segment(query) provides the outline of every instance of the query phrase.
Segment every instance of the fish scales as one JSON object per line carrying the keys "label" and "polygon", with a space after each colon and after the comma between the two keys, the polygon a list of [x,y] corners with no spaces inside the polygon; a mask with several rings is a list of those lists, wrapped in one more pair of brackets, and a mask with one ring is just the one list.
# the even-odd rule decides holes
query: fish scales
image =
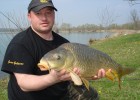
{"label": "fish scales", "polygon": [[97,70],[100,68],[109,69],[111,67],[113,69],[118,69],[114,67],[118,67],[118,64],[111,59],[108,55],[104,53],[99,51],[99,50],[94,49],[86,45],[83,45],[75,43],[73,46],[73,44],[69,44],[63,45],[61,47],[66,49],[72,52],[72,53],[76,60],[75,61],[75,65],[72,67],[76,66],[78,67],[79,65],[79,69],[83,72],[81,74],[85,77],[90,77],[96,74],[97,74]]}
{"label": "fish scales", "polygon": [[[110,56],[103,52],[85,45],[77,43],[67,43],[63,44],[57,48],[47,53],[41,58],[40,63],[38,63],[38,67],[41,68],[43,67],[49,70],[53,69],[58,70],[64,69],[69,72],[73,82],[77,85],[82,85],[83,82],[88,90],[89,88],[89,84],[88,80],[91,80],[93,76],[97,74],[98,70],[102,68],[105,69],[106,73],[105,74],[106,78],[107,78],[113,81],[117,78],[119,83],[119,87],[121,88],[121,86],[120,85],[122,76],[129,74],[135,71],[135,69],[133,68],[129,68],[123,67],[111,58]],[[73,68],[76,67],[80,69],[80,75],[77,75],[77,74],[73,72]]]}

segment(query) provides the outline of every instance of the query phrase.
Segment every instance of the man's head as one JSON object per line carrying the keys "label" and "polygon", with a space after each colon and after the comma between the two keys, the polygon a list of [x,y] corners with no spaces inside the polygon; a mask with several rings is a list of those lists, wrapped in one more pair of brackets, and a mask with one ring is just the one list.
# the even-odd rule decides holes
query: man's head
{"label": "man's head", "polygon": [[54,10],[57,11],[57,10],[54,6],[51,0],[32,0],[30,4],[29,3],[28,12],[28,18],[30,22],[32,27],[36,32],[41,33],[51,32],[52,30],[52,26],[53,28],[55,18],[55,14]]}
{"label": "man's head", "polygon": [[47,7],[51,7],[55,10],[57,11],[57,10],[54,6],[52,0],[31,0],[31,1],[28,7],[28,12],[32,11],[31,10],[35,12],[37,12],[43,8]]}

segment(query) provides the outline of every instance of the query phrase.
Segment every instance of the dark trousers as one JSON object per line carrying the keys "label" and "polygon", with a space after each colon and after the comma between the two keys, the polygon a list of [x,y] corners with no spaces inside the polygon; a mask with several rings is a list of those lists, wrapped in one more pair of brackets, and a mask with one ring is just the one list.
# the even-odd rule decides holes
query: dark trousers
{"label": "dark trousers", "polygon": [[90,87],[90,89],[88,90],[84,87],[86,86],[81,85],[83,86],[77,86],[72,83],[68,86],[68,91],[65,97],[61,99],[64,100],[99,100],[99,97],[97,92],[94,88]]}

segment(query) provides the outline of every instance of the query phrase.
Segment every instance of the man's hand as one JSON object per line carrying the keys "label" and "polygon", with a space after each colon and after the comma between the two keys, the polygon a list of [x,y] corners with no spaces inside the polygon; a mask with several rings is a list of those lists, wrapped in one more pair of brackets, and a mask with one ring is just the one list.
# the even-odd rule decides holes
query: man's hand
{"label": "man's hand", "polygon": [[[71,80],[71,77],[69,72],[68,72],[64,69],[60,71],[51,70],[50,72],[50,76],[51,74],[52,78],[54,81],[55,82],[57,83],[58,82]],[[102,68],[101,70],[100,68],[97,74],[98,75],[93,76],[92,79],[93,80],[99,79],[105,77],[105,70]],[[77,75],[80,75],[80,70],[79,69],[75,67],[73,70]]]}
{"label": "man's hand", "polygon": [[105,77],[105,70],[102,68],[101,70],[100,68],[97,74],[98,75],[93,76],[92,80],[93,79],[94,80],[99,79]]}
{"label": "man's hand", "polygon": [[[55,80],[58,82],[62,81],[66,81],[71,80],[71,77],[69,72],[68,72],[64,69],[63,69],[59,71],[52,70],[51,69],[50,74],[53,78]],[[80,75],[80,70],[78,68],[74,68],[73,71],[74,72],[78,75]]]}
{"label": "man's hand", "polygon": [[[105,77],[105,71],[103,68],[99,69],[98,73],[96,74],[98,75],[93,76],[92,79],[93,80],[99,79]],[[73,70],[76,74],[80,75],[80,70],[78,68],[74,68]]]}
{"label": "man's hand", "polygon": [[64,70],[57,71],[52,69],[49,74],[50,74],[50,75],[54,81],[55,82],[57,83],[58,82],[64,81],[71,80],[71,78],[69,72],[67,72],[67,71],[63,69]]}

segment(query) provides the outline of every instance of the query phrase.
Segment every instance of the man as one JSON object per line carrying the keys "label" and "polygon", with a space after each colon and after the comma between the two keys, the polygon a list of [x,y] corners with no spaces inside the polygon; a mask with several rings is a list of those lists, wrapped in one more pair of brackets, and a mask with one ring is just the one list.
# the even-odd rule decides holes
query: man
{"label": "man", "polygon": [[[38,69],[37,65],[42,56],[48,52],[49,51],[56,48],[62,44],[68,42],[70,42],[69,41],[52,31],[52,28],[54,24],[55,16],[55,11],[58,11],[57,10],[54,6],[51,0],[32,0],[29,5],[28,10],[28,19],[31,23],[31,27],[30,27],[24,31],[17,34],[12,40],[8,46],[7,49],[3,63],[2,67],[2,71],[6,72],[10,74],[10,78],[8,86],[8,96],[9,100],[74,100],[78,99],[83,100],[83,99],[88,100],[91,98],[91,100],[99,98],[98,97],[98,95],[94,89],[90,89],[90,91],[87,91],[84,86],[80,86],[80,87],[72,85],[70,82],[71,79],[69,73],[64,70],[64,69],[60,71],[51,70],[50,73],[47,71],[43,69]],[[96,77],[103,77],[105,74],[105,70],[101,69]],[[75,73],[80,74],[80,73],[79,69],[75,68],[73,69]]]}

